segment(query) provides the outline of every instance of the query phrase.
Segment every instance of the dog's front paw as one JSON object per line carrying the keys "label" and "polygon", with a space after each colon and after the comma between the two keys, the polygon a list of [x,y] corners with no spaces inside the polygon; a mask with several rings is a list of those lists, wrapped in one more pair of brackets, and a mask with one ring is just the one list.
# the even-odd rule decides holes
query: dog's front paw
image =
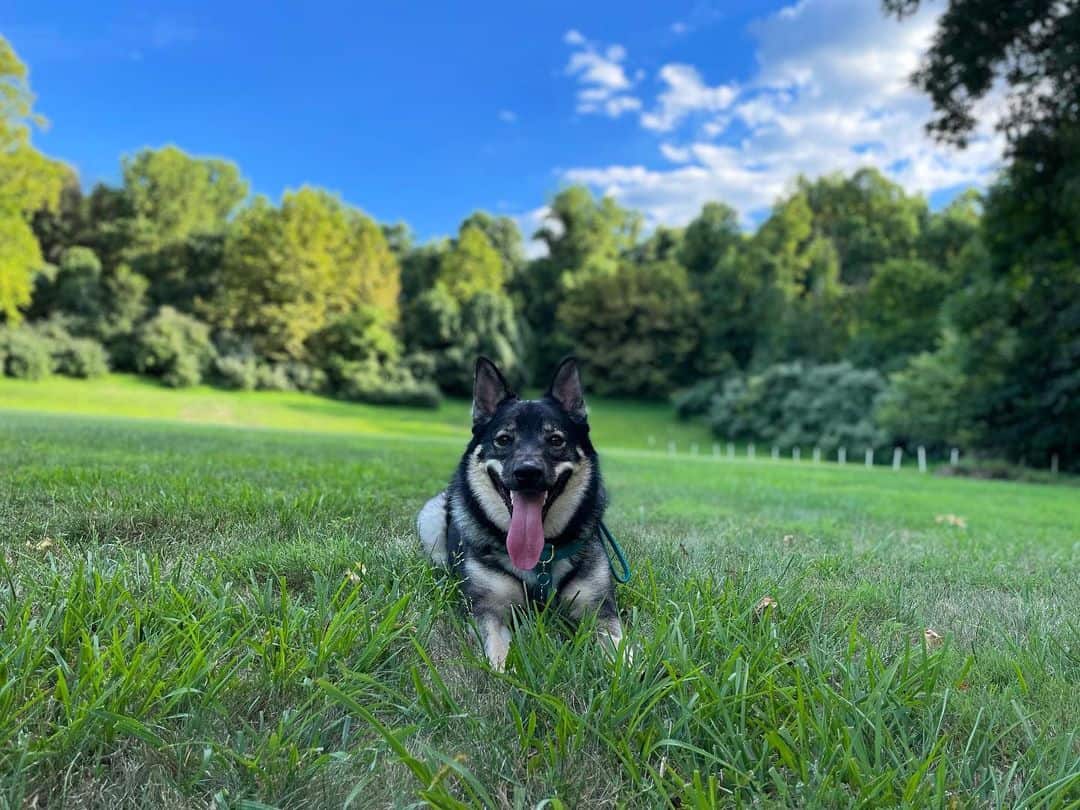
{"label": "dog's front paw", "polygon": [[607,620],[602,620],[598,629],[598,642],[610,660],[614,662],[620,657],[626,666],[631,666],[634,661],[634,651],[633,646],[623,641],[622,625],[618,617]]}
{"label": "dog's front paw", "polygon": [[488,616],[482,622],[484,652],[493,670],[499,673],[505,672],[505,664],[509,648],[511,634],[509,629],[500,619]]}

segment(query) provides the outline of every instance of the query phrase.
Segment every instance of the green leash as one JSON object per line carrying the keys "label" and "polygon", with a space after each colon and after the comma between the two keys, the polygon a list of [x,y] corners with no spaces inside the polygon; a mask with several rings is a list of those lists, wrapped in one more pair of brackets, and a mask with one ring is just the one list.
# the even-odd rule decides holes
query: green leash
{"label": "green leash", "polygon": [[[537,567],[537,584],[542,602],[547,602],[550,594],[551,576],[551,567],[554,562],[570,557],[582,549],[584,541],[579,539],[573,543],[559,547],[545,542]],[[598,533],[607,556],[613,577],[621,584],[627,583],[633,574],[625,555],[614,536],[602,521],[598,525]],[[615,561],[612,556],[612,551],[618,560],[621,572],[616,570]]]}
{"label": "green leash", "polygon": [[[602,521],[600,520],[598,530],[608,558],[612,574],[619,583],[624,584],[630,581],[632,574],[632,570],[624,553],[614,536]],[[615,560],[611,557],[613,551],[616,556],[623,574],[616,571]]]}

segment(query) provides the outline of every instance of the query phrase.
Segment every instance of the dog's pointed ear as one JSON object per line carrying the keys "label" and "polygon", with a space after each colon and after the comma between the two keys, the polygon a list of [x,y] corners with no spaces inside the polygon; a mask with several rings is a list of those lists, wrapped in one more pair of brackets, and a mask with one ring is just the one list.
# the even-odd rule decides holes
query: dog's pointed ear
{"label": "dog's pointed ear", "polygon": [[472,412],[474,426],[481,424],[492,417],[500,404],[505,400],[515,398],[515,394],[510,388],[502,374],[492,361],[482,356],[477,359],[474,377],[474,390]]}
{"label": "dog's pointed ear", "polygon": [[561,362],[553,376],[547,395],[560,404],[562,408],[574,418],[582,421],[586,419],[587,414],[578,364],[576,358],[568,357]]}

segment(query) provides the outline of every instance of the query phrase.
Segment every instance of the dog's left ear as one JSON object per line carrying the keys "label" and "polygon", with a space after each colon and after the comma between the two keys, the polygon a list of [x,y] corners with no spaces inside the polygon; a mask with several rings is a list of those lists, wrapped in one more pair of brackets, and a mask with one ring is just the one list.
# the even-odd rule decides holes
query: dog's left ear
{"label": "dog's left ear", "polygon": [[576,420],[582,421],[586,419],[587,413],[578,364],[576,358],[568,357],[561,362],[552,379],[547,395],[559,403],[562,408]]}

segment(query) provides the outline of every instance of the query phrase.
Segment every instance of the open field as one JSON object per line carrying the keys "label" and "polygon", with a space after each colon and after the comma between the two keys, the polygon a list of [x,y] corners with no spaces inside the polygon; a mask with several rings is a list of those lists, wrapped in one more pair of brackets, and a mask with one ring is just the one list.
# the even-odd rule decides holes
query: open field
{"label": "open field", "polygon": [[[131,375],[114,374],[90,383],[57,376],[36,383],[0,377],[0,408],[60,413],[132,417],[260,428],[390,436],[423,436],[429,440],[448,440],[461,447],[468,430],[469,403],[447,399],[437,410],[406,407],[389,408],[345,402],[298,392],[238,392],[203,386],[177,390],[165,388],[148,378]],[[651,435],[657,449],[664,449],[673,440],[684,453],[696,442],[705,453],[713,440],[704,425],[679,422],[671,418],[671,410],[666,404],[616,400],[590,399],[594,409],[603,415],[594,426],[596,441],[621,447],[648,449]]]}
{"label": "open field", "polygon": [[[0,383],[0,805],[194,806],[466,806],[547,807],[760,805],[793,806],[1075,807],[1080,803],[1080,503],[1073,488],[946,479],[858,467],[669,457],[644,450],[645,434],[687,442],[698,428],[674,425],[663,407],[593,402],[595,429],[613,499],[609,522],[635,564],[634,582],[619,589],[634,663],[606,661],[585,626],[575,631],[546,616],[531,618],[516,632],[505,676],[490,672],[456,614],[453,587],[418,559],[411,520],[421,502],[444,483],[464,440],[460,402],[434,412],[359,407],[296,395],[168,391],[114,376],[105,382]],[[258,425],[259,430],[148,419]],[[755,610],[766,595],[776,607]]]}

